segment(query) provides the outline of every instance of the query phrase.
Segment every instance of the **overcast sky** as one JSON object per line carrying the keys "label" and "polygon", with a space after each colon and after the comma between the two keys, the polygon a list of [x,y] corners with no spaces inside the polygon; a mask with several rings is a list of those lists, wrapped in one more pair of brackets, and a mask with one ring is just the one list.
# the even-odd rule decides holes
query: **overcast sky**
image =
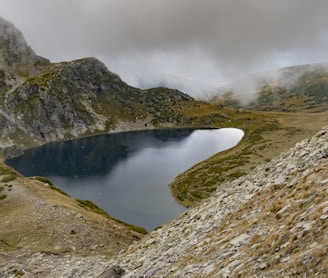
{"label": "overcast sky", "polygon": [[194,96],[209,84],[218,85],[242,75],[285,66],[328,61],[328,0],[143,0],[0,0],[0,16],[10,21],[22,31],[28,43],[36,53],[49,59],[54,62],[74,59],[89,56],[97,57],[105,63],[109,69],[119,74],[122,79],[135,86],[155,85],[162,80],[170,85],[190,90]]}

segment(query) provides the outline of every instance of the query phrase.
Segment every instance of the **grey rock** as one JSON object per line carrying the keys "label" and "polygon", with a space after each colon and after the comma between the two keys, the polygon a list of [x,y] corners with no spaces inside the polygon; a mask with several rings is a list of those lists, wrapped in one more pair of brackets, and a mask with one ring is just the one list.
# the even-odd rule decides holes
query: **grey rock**
{"label": "grey rock", "polygon": [[321,221],[322,220],[326,220],[328,218],[328,214],[324,214],[320,216]]}
{"label": "grey rock", "polygon": [[120,267],[121,266],[116,265],[105,271],[100,275],[99,274],[98,278],[118,278],[123,277],[124,273],[125,275],[125,270]]}

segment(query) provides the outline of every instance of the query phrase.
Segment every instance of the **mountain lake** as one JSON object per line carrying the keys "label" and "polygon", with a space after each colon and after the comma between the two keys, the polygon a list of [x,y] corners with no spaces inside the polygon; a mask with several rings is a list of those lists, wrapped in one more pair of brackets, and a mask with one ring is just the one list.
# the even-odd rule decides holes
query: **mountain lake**
{"label": "mountain lake", "polygon": [[40,147],[28,150],[22,156],[7,160],[6,163],[27,177],[36,176],[44,176],[50,179],[54,184],[73,197],[92,201],[112,216],[129,223],[143,227],[150,231],[156,227],[166,223],[187,209],[175,202],[168,185],[178,174],[183,172],[195,164],[219,152],[234,146],[239,142],[244,134],[242,130],[231,128],[222,129],[174,129],[141,131],[109,134],[62,142],[49,143]]}

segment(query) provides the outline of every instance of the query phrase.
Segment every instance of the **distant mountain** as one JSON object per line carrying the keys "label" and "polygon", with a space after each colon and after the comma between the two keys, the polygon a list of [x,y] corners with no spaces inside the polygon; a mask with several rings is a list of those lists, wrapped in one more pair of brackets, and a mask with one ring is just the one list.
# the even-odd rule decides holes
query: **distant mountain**
{"label": "distant mountain", "polygon": [[179,112],[185,103],[193,101],[191,97],[179,91],[163,88],[156,88],[145,90],[132,87],[123,82],[118,75],[109,71],[102,62],[94,58],[87,58],[74,61],[51,64],[47,59],[37,56],[25,41],[21,33],[10,23],[1,18],[0,26],[0,146],[11,151],[5,155],[15,155],[17,148],[22,149],[47,142],[116,131],[172,126],[179,126],[183,115]]}
{"label": "distant mountain", "polygon": [[228,86],[221,88],[211,100],[211,102],[217,104],[230,108],[241,108],[253,110],[268,111],[277,111],[290,112],[307,111],[312,112],[327,111],[328,107],[328,63],[312,64],[295,66],[266,72],[246,77]]}
{"label": "distant mountain", "polygon": [[173,88],[188,94],[197,99],[202,98],[212,92],[218,89],[219,86],[217,85],[177,75],[170,73],[153,70],[145,67],[141,68],[137,66],[126,65],[126,68],[120,68],[116,71],[120,72],[120,76],[129,84],[144,89],[156,87],[162,87]]}

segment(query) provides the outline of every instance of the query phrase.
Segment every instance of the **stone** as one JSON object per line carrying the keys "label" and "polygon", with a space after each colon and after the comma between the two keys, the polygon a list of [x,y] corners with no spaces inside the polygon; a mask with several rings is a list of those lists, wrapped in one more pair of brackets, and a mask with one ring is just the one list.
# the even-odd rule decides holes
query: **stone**
{"label": "stone", "polygon": [[326,207],[322,209],[322,213],[325,214],[328,212],[328,207]]}
{"label": "stone", "polygon": [[219,276],[220,274],[222,278],[228,278],[231,272],[228,268],[222,268],[219,272]]}
{"label": "stone", "polygon": [[323,180],[320,182],[320,185],[324,186],[325,185],[328,183],[328,178]]}
{"label": "stone", "polygon": [[118,278],[122,277],[125,273],[125,270],[120,267],[121,266],[115,265],[98,276],[98,278]]}
{"label": "stone", "polygon": [[286,179],[286,177],[285,176],[281,176],[276,179],[275,180],[275,184],[280,185],[284,184],[284,183]]}
{"label": "stone", "polygon": [[282,263],[287,262],[289,261],[291,257],[289,256],[285,256],[287,257],[281,258],[280,262]]}
{"label": "stone", "polygon": [[267,268],[267,264],[265,261],[263,264],[262,262],[259,266],[260,269],[263,270],[266,268]]}
{"label": "stone", "polygon": [[213,263],[205,267],[203,272],[206,276],[207,275],[214,271],[215,269],[215,264]]}
{"label": "stone", "polygon": [[288,212],[291,207],[291,205],[287,204],[289,205],[287,205],[277,212],[277,214],[280,214]]}
{"label": "stone", "polygon": [[246,242],[246,240],[248,240],[250,236],[246,234],[242,234],[238,236],[231,240],[230,241],[231,244],[235,246],[240,246],[241,244],[245,244]]}
{"label": "stone", "polygon": [[324,214],[319,217],[321,218],[319,219],[324,220],[328,218],[328,214]]}

